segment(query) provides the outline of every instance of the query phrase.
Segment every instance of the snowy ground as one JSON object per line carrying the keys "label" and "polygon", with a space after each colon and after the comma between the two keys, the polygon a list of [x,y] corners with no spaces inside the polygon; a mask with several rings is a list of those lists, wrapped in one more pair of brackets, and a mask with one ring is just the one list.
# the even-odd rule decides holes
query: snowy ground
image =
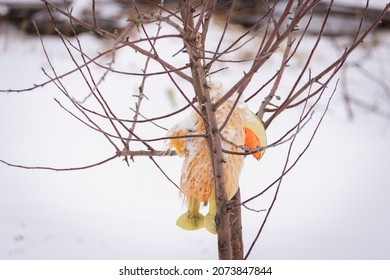
{"label": "snowy ground", "polygon": [[[128,168],[121,158],[95,168],[83,171],[61,172],[17,169],[0,164],[0,259],[216,259],[216,237],[203,230],[195,232],[182,231],[175,226],[176,218],[185,210],[177,191],[147,158],[137,158]],[[339,87],[330,108],[311,146],[298,164],[284,179],[276,205],[250,258],[256,259],[390,259],[389,188],[390,141],[389,120],[356,108],[353,121],[348,120]],[[88,129],[60,108],[52,98],[64,99],[55,87],[48,86],[33,92],[0,94],[0,159],[19,164],[61,167],[80,166],[101,160],[112,155],[113,149],[101,135]],[[0,39],[0,89],[24,88],[46,80],[40,68],[49,69],[38,38],[26,36],[15,31],[2,29]],[[260,163],[248,157],[241,178],[242,195],[244,199],[258,193],[279,176],[288,144],[268,151]],[[129,96],[137,92],[140,79],[113,76],[107,78],[102,87],[117,108],[132,106],[135,100]],[[382,88],[351,69],[347,74],[349,91],[364,96],[388,110],[390,104]],[[181,99],[174,108],[165,92],[172,89],[166,81],[156,79],[145,88],[147,95],[159,97],[145,102],[145,111],[158,115],[184,104]],[[383,77],[390,76],[388,48],[389,34],[384,33],[377,36],[378,44],[364,64],[370,72]],[[66,51],[56,39],[47,36],[45,43],[59,74],[71,67]],[[249,247],[266,213],[243,210],[245,248]],[[294,158],[299,154],[323,112],[330,90],[317,108],[313,118],[299,137]],[[270,127],[268,134],[270,142],[279,138],[289,123],[298,120],[300,111],[287,113]],[[182,159],[172,157],[156,159],[178,184]],[[93,53],[106,48],[106,42],[97,40],[87,33],[81,36],[85,51]],[[89,93],[78,76],[67,81],[67,88],[78,99]],[[128,70],[140,69],[143,65],[123,53],[115,64]],[[334,44],[324,40],[323,52],[317,59],[318,66],[326,63],[333,52],[328,49]],[[247,206],[259,209],[268,208],[271,194]],[[227,86],[231,85],[235,72],[230,70],[217,78]],[[367,52],[363,49],[351,58],[357,61]],[[165,47],[169,50],[176,42],[168,42]],[[289,86],[287,81],[281,88]]]}

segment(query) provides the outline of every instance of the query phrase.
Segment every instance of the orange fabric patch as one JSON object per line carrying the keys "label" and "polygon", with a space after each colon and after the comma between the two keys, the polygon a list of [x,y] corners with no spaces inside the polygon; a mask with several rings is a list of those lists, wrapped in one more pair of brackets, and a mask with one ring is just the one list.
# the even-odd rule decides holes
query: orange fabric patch
{"label": "orange fabric patch", "polygon": [[[245,139],[244,146],[250,148],[257,148],[261,146],[261,143],[260,143],[258,138],[257,137],[251,130],[246,127],[244,127],[245,135]],[[251,154],[257,159],[259,159],[261,156],[261,152],[259,151]]]}

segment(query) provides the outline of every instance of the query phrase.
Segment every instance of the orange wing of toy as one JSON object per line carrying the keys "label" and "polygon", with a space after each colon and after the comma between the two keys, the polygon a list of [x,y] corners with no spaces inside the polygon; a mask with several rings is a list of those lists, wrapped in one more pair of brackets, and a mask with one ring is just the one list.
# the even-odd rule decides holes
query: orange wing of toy
{"label": "orange wing of toy", "polygon": [[[260,119],[254,114],[248,110],[249,111],[246,115],[246,119],[244,127],[245,134],[245,138],[244,145],[245,147],[253,149],[261,147],[265,147],[267,145],[265,129]],[[257,151],[252,154],[257,160],[261,160],[260,159],[263,155],[265,151],[266,150],[261,150],[263,151]]]}
{"label": "orange wing of toy", "polygon": [[[257,137],[249,128],[246,127],[244,128],[245,132],[245,141],[244,146],[250,148],[256,148],[261,147],[261,145],[259,140]],[[261,156],[261,152],[259,151],[251,154],[257,159],[258,160],[259,160]]]}

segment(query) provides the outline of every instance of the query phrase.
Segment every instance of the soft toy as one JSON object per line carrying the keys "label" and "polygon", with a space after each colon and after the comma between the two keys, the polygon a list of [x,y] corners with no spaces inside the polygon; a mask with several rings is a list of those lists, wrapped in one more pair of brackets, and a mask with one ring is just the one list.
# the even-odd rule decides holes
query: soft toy
{"label": "soft toy", "polygon": [[[214,220],[216,213],[215,188],[212,163],[210,157],[208,144],[205,137],[198,136],[205,133],[205,128],[203,119],[195,110],[191,115],[177,124],[169,130],[167,136],[172,137],[169,142],[169,147],[175,149],[178,155],[184,158],[182,169],[180,184],[180,190],[188,207],[187,211],[179,217],[176,224],[180,227],[187,230],[196,230],[204,227],[212,233],[216,234],[216,226]],[[221,132],[222,138],[222,148],[228,151],[240,153],[250,152],[252,149],[266,146],[266,136],[264,127],[259,118],[248,109],[247,104],[240,100],[235,107],[233,107],[238,95],[234,95],[217,109],[216,114],[217,123],[219,128],[224,123],[230,112],[234,108],[234,110],[229,119],[226,125]],[[239,184],[239,176],[243,165],[244,155],[227,153],[224,153],[223,157],[224,161],[224,175],[225,185],[228,201],[232,198],[238,190]],[[219,87],[214,84],[209,84],[212,102],[219,100],[222,95]],[[202,202],[204,206],[209,205],[209,211],[206,216],[202,215],[199,211]],[[265,152],[264,148],[263,150],[252,151],[252,155],[259,160]]]}

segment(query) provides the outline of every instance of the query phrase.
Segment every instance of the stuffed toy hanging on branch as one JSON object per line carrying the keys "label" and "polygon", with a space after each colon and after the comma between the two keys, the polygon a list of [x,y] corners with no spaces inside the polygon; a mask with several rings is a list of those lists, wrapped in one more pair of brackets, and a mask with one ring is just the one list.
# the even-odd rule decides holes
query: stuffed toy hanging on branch
{"label": "stuffed toy hanging on branch", "polygon": [[[203,137],[183,137],[170,139],[169,146],[177,151],[178,156],[184,157],[180,183],[180,190],[188,207],[187,211],[179,217],[176,224],[180,227],[186,230],[196,230],[204,227],[212,233],[216,234],[216,226],[214,221],[216,213],[215,190],[213,171],[207,140]],[[266,146],[266,136],[264,126],[257,116],[251,112],[243,101],[238,101],[237,106],[233,107],[238,96],[234,95],[216,110],[216,116],[217,122],[219,128],[224,123],[231,110],[234,109],[226,125],[221,132],[223,139],[222,148],[233,153],[224,153],[224,173],[225,185],[228,201],[232,198],[238,190],[239,184],[239,177],[243,165],[244,155],[237,154],[233,154],[234,152],[241,153],[257,148]],[[172,137],[197,135],[205,133],[204,120],[194,111],[191,115],[170,129],[167,136]],[[219,100],[222,94],[218,85],[211,83],[209,85],[212,102]],[[209,210],[206,216],[199,212],[202,202],[204,206],[209,205]],[[265,149],[251,153],[258,160],[263,156]]]}

